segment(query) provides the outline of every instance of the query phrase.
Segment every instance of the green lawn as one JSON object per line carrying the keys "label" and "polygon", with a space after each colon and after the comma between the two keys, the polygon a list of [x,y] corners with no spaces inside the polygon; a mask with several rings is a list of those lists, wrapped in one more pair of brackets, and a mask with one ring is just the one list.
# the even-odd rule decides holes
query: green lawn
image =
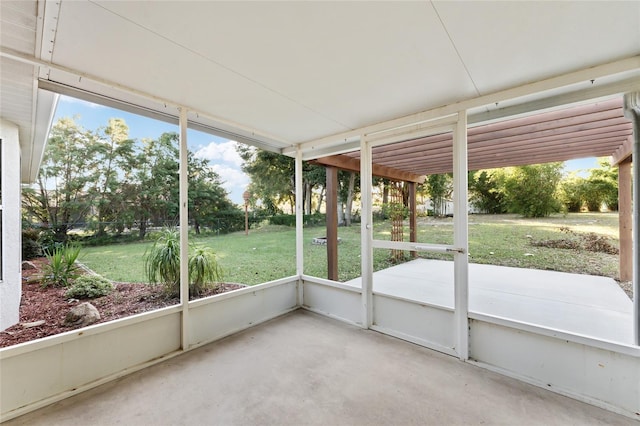
{"label": "green lawn", "polygon": [[[617,213],[579,213],[540,219],[523,219],[513,215],[470,215],[469,226],[470,250],[471,262],[539,269],[545,269],[617,277],[618,255],[532,246],[531,241],[568,238],[559,228],[566,227],[581,234],[591,232],[611,238],[611,243],[617,246]],[[227,282],[238,282],[252,285],[295,274],[295,229],[277,226],[266,226],[250,232],[247,237],[242,233],[214,236],[192,237],[190,243],[211,247],[217,254]],[[114,281],[145,282],[143,256],[150,242],[83,248],[79,260],[98,273]],[[347,228],[339,228],[339,236],[342,240],[339,246],[339,276],[341,281],[360,276],[360,224]],[[323,227],[305,228],[305,274],[326,277],[326,247],[311,244],[312,238],[326,235]],[[417,238],[421,242],[444,243],[449,244],[453,242],[453,219],[420,218]],[[374,250],[374,263],[376,271],[391,266],[388,250]],[[375,239],[390,239],[390,224],[386,222],[375,222]],[[422,255],[426,257],[451,259],[451,255]],[[405,240],[408,240],[408,226],[406,230]]]}

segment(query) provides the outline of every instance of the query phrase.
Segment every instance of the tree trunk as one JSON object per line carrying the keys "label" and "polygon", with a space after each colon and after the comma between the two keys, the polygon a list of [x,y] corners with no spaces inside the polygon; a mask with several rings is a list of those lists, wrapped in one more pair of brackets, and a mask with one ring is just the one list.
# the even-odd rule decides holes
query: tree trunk
{"label": "tree trunk", "polygon": [[141,218],[140,220],[139,231],[139,239],[143,240],[144,239],[146,235],[147,221],[145,218]]}
{"label": "tree trunk", "polygon": [[319,196],[318,203],[316,209],[316,213],[320,213],[324,198],[325,193],[325,189],[324,185],[321,189]]}
{"label": "tree trunk", "polygon": [[355,183],[355,179],[356,177],[354,172],[351,172],[349,176],[348,189],[346,204],[345,215],[345,222],[346,226],[351,226],[352,218],[352,208],[354,195]]}
{"label": "tree trunk", "polygon": [[337,218],[338,226],[344,226],[345,215],[344,212],[344,204],[342,200],[338,200],[337,205]]}
{"label": "tree trunk", "polygon": [[96,236],[103,236],[106,234],[105,225],[103,221],[102,223],[102,217],[103,219],[104,215],[100,213],[99,216],[98,228]]}
{"label": "tree trunk", "polygon": [[389,190],[388,186],[384,181],[382,185],[383,187],[382,205],[386,205],[388,204],[389,194]]}
{"label": "tree trunk", "polygon": [[304,187],[305,196],[304,201],[305,199],[304,208],[304,214],[310,215],[312,212],[312,202],[311,204],[312,198],[312,188],[311,184],[307,182]]}

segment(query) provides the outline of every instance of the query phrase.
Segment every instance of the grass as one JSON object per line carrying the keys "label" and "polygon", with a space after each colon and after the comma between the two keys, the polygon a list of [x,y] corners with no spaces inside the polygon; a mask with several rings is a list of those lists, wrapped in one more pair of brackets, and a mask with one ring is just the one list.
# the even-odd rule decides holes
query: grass
{"label": "grass", "polygon": [[[536,269],[545,269],[618,278],[618,255],[532,246],[531,241],[566,238],[559,228],[566,227],[581,234],[591,232],[611,238],[611,243],[617,246],[618,225],[616,213],[579,213],[540,219],[523,219],[513,215],[472,215],[469,220],[469,246],[471,262]],[[226,281],[252,285],[295,274],[295,229],[281,226],[265,226],[245,236],[243,232],[225,235],[193,237],[190,242],[210,248],[216,253]],[[114,281],[145,282],[143,254],[153,243],[145,242],[83,248],[79,260],[98,273]],[[339,246],[339,279],[343,281],[360,276],[360,226],[356,225],[348,228],[339,228],[338,234],[342,241]],[[323,227],[304,229],[304,250],[305,274],[326,278],[326,247],[311,244],[312,238],[326,235]],[[451,244],[453,240],[453,219],[420,218],[418,229],[418,242]],[[379,270],[391,266],[388,250],[374,250],[374,269]],[[374,226],[375,239],[390,239],[390,223],[377,221]],[[451,259],[451,256],[421,253],[422,257]],[[406,229],[405,241],[408,241],[408,225]]]}

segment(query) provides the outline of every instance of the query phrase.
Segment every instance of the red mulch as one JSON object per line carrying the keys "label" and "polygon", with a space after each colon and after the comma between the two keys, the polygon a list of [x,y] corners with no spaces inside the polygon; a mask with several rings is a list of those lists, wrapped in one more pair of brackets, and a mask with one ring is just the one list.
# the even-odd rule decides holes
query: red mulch
{"label": "red mulch", "polygon": [[[9,346],[69,331],[80,327],[68,327],[62,324],[67,313],[72,307],[84,302],[91,302],[98,310],[102,319],[97,323],[106,322],[140,313],[178,304],[180,298],[170,298],[165,296],[160,287],[142,283],[113,283],[115,288],[109,295],[100,298],[79,300],[73,299],[69,300],[64,297],[65,288],[41,288],[40,283],[28,281],[29,277],[40,272],[38,270],[23,270],[23,276],[22,295],[20,307],[20,323],[6,329],[0,332],[0,348]],[[226,283],[208,291],[200,297],[206,297],[244,287],[242,285]],[[31,261],[39,268],[46,262],[46,258],[40,258]],[[42,320],[46,321],[41,325],[30,327],[23,326]]]}

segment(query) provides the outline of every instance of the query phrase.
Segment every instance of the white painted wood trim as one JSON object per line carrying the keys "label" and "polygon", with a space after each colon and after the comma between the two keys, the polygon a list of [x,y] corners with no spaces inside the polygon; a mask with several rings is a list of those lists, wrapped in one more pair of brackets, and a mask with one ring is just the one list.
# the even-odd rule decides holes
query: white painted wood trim
{"label": "white painted wood trim", "polygon": [[270,288],[288,284],[297,282],[299,278],[297,275],[283,278],[252,286],[248,286],[243,288],[224,293],[203,298],[189,302],[190,309],[210,304],[221,302],[227,299],[237,297],[244,294],[262,291]]}
{"label": "white painted wood trim", "polygon": [[373,319],[373,297],[372,293],[373,273],[373,228],[372,203],[372,154],[371,147],[366,138],[362,137],[360,146],[361,154],[360,164],[361,192],[361,204],[362,208],[361,221],[361,268],[362,302],[362,327],[368,328],[372,325]]}
{"label": "white painted wood trim", "polygon": [[302,275],[303,282],[308,282],[314,284],[319,284],[338,289],[357,293],[361,293],[361,288],[351,286],[343,284],[339,282],[321,278],[307,275]]}
{"label": "white painted wood trim", "polygon": [[454,254],[454,295],[456,330],[456,349],[460,360],[466,360],[469,356],[469,336],[468,313],[469,298],[468,281],[468,215],[467,134],[467,122],[466,111],[460,111],[457,124],[453,136],[454,198],[454,246],[463,250]]}
{"label": "white painted wood trim", "polygon": [[539,335],[550,337],[587,346],[606,350],[635,357],[640,358],[640,347],[630,345],[626,345],[618,342],[610,341],[575,333],[569,333],[562,330],[549,327],[544,327],[539,325],[497,316],[473,312],[469,312],[470,319],[524,331]]}
{"label": "white painted wood trim", "polygon": [[396,331],[388,329],[387,328],[375,325],[371,325],[370,329],[405,341],[412,343],[452,356],[457,356],[456,351],[431,341],[426,340],[418,338]]}
{"label": "white painted wood trim", "polygon": [[[296,214],[296,273],[300,278],[304,272],[304,209],[303,188],[303,171],[302,152],[300,148],[296,149],[295,166],[295,192]],[[298,279],[297,294],[298,306],[301,306],[303,302],[303,294],[304,288],[301,282],[301,279]]]}
{"label": "white painted wood trim", "polygon": [[189,254],[188,235],[189,227],[188,204],[188,161],[187,128],[188,124],[186,107],[179,107],[179,163],[179,218],[180,224],[179,228],[180,238],[180,301],[182,309],[181,330],[182,334],[181,341],[183,350],[187,350],[189,346],[189,278],[188,264]]}
{"label": "white painted wood trim", "polygon": [[148,312],[142,313],[128,317],[122,318],[105,323],[101,323],[55,335],[50,336],[35,340],[0,349],[0,360],[9,358],[75,340],[80,336],[89,336],[94,335],[144,322],[165,316],[168,316],[181,311],[181,305],[175,305]]}

